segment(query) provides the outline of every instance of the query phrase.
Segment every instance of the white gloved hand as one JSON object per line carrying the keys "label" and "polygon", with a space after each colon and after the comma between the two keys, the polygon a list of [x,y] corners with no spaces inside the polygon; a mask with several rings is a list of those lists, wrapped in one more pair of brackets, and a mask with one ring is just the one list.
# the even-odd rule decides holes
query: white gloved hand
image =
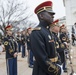
{"label": "white gloved hand", "polygon": [[73,73],[73,75],[76,75],[76,73]]}
{"label": "white gloved hand", "polygon": [[61,69],[61,75],[62,75],[63,71],[62,65],[57,64]]}

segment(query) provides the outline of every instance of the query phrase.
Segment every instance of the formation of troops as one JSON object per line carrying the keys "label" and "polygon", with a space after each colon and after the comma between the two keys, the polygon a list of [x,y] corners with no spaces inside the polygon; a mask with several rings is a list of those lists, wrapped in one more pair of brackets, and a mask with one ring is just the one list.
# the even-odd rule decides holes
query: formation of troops
{"label": "formation of troops", "polygon": [[[59,22],[59,20],[55,20],[54,22],[53,18],[54,19],[55,12],[52,9],[52,5],[53,5],[51,1],[47,1],[42,3],[36,7],[34,13],[35,11],[35,15],[36,13],[39,20],[39,25],[37,27],[33,28],[29,27],[26,32],[26,35],[24,30],[20,36],[20,33],[18,32],[16,37],[15,37],[13,32],[12,27],[11,25],[6,26],[5,28],[6,32],[6,36],[4,37],[3,42],[5,47],[6,55],[6,61],[7,71],[7,75],[18,75],[17,68],[17,57],[19,52],[22,52],[22,56],[20,57],[24,58],[27,54],[28,52],[28,57],[29,67],[34,69],[33,70],[32,75],[62,75],[63,72],[67,72],[67,68],[66,61],[68,53],[69,44],[70,42],[69,37],[67,33],[68,33],[67,28],[65,25],[61,25],[60,27]],[[27,46],[27,50],[26,52],[26,48]]]}

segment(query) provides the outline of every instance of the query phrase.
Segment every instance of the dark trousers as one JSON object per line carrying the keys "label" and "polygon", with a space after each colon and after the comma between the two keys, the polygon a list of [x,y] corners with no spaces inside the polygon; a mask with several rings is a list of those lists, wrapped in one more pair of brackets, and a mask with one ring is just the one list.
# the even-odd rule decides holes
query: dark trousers
{"label": "dark trousers", "polygon": [[25,55],[25,45],[22,45],[22,57],[26,56]]}
{"label": "dark trousers", "polygon": [[21,45],[22,44],[18,43],[18,52],[21,52]]}
{"label": "dark trousers", "polygon": [[6,59],[7,72],[7,75],[17,75],[17,58],[9,58],[11,59]]}
{"label": "dark trousers", "polygon": [[72,44],[74,47],[75,43],[75,39],[72,39]]}
{"label": "dark trousers", "polygon": [[63,69],[64,71],[67,67],[66,66],[66,62],[64,62],[63,65]]}
{"label": "dark trousers", "polygon": [[29,60],[29,64],[32,65],[34,64],[33,58],[33,54],[31,50],[30,51],[30,55]]}

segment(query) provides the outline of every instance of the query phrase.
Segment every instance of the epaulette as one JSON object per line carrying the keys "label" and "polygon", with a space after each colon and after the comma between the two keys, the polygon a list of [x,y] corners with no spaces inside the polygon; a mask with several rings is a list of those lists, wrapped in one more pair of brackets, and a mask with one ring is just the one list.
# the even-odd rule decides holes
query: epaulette
{"label": "epaulette", "polygon": [[33,29],[33,31],[36,30],[41,30],[41,27],[37,27]]}

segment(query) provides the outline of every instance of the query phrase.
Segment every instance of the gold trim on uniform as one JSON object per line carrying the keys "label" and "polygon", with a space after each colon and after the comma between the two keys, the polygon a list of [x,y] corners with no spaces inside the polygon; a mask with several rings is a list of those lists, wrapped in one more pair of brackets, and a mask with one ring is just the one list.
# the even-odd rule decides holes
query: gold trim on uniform
{"label": "gold trim on uniform", "polygon": [[45,10],[52,10],[52,7],[50,6],[45,6],[47,7],[43,7],[38,10],[37,9],[37,14]]}
{"label": "gold trim on uniform", "polygon": [[50,62],[48,61],[47,60],[47,64],[49,64],[48,70],[49,72],[53,72],[57,75],[58,74],[58,70],[59,70],[58,66],[56,66]]}
{"label": "gold trim on uniform", "polygon": [[56,48],[59,48],[59,45],[57,41],[56,44],[57,45]]}
{"label": "gold trim on uniform", "polygon": [[66,37],[63,37],[62,40],[66,40]]}
{"label": "gold trim on uniform", "polygon": [[38,28],[34,28],[33,30],[41,30],[41,27],[36,27]]}
{"label": "gold trim on uniform", "polygon": [[64,48],[65,47],[64,44],[59,45],[62,47],[60,48]]}
{"label": "gold trim on uniform", "polygon": [[8,45],[8,41],[6,41],[5,40],[4,45]]}
{"label": "gold trim on uniform", "polygon": [[53,62],[57,62],[58,61],[58,57],[53,58],[49,59],[50,60]]}
{"label": "gold trim on uniform", "polygon": [[11,53],[14,51],[12,49],[8,51]]}

